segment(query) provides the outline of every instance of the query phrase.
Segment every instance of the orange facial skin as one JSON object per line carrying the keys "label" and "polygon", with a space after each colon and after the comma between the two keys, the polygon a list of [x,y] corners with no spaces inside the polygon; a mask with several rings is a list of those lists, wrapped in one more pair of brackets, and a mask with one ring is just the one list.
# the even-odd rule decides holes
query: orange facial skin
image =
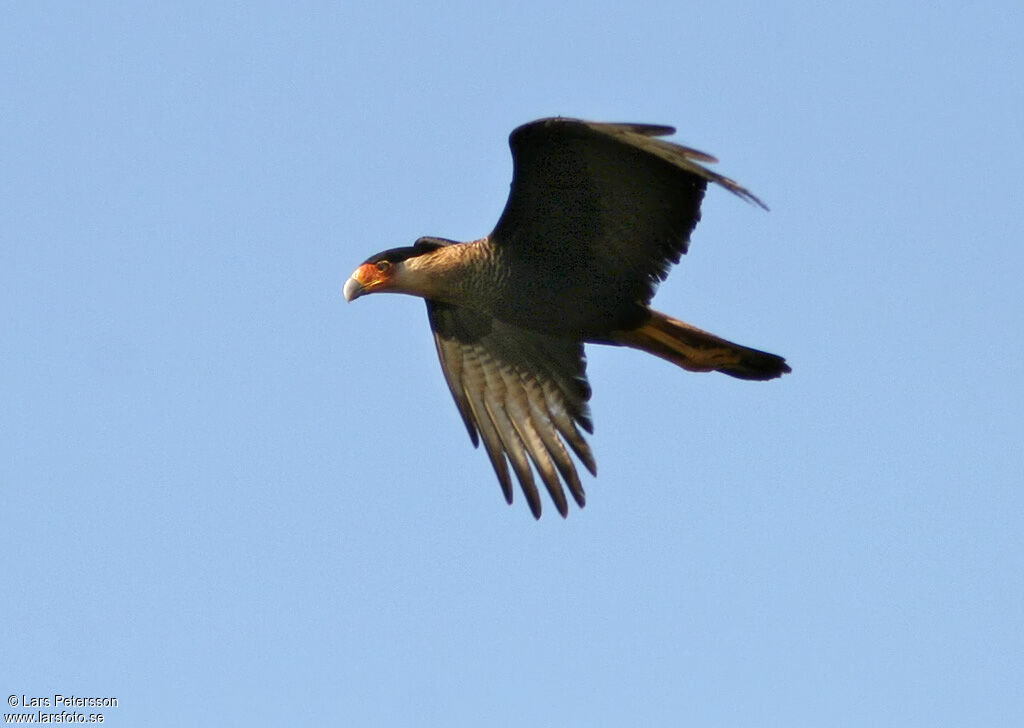
{"label": "orange facial skin", "polygon": [[354,271],[344,287],[344,294],[347,301],[351,301],[358,297],[387,287],[394,272],[394,267],[389,261],[380,261],[375,263],[368,263],[361,265]]}

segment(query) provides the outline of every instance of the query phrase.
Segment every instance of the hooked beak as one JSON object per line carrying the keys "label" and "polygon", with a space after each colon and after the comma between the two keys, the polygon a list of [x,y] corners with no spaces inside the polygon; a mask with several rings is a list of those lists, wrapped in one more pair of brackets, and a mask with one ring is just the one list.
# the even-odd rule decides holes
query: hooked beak
{"label": "hooked beak", "polygon": [[347,301],[350,302],[361,296],[372,292],[386,285],[387,279],[375,264],[362,264],[354,271],[343,287],[343,293]]}
{"label": "hooked beak", "polygon": [[343,294],[347,302],[351,302],[367,292],[366,288],[353,276],[347,280],[343,288]]}

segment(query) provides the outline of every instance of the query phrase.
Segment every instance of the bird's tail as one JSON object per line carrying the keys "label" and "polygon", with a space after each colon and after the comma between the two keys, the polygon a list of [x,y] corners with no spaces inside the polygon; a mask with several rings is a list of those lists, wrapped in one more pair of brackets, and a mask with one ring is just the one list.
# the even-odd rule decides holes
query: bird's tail
{"label": "bird's tail", "polygon": [[669,361],[685,369],[697,372],[718,371],[740,379],[753,380],[767,380],[777,378],[791,370],[782,357],[736,344],[716,336],[684,322],[652,310],[650,320],[633,330],[616,332],[613,337],[615,343],[644,351]]}

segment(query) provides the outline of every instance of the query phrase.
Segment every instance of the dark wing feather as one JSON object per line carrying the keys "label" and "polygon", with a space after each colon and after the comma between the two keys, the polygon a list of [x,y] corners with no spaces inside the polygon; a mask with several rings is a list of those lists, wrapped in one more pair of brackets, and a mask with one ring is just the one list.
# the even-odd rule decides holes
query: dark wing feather
{"label": "dark wing feather", "polygon": [[531,466],[535,468],[560,513],[566,517],[568,510],[562,480],[580,507],[585,504],[585,495],[574,465],[566,449],[566,442],[593,475],[597,467],[590,449],[576,425],[591,433],[592,429],[587,403],[591,391],[585,375],[585,361],[582,342],[540,334],[510,325],[473,310],[427,300],[427,311],[445,378],[475,447],[482,440],[508,503],[512,502],[512,484],[507,465],[511,464],[535,518],[541,515],[540,499]]}
{"label": "dark wing feather", "polygon": [[536,121],[518,128],[509,136],[515,171],[506,208],[490,237],[494,244],[515,253],[532,275],[551,275],[565,294],[565,303],[600,323],[634,311],[637,304],[646,305],[669,270],[687,250],[690,235],[700,216],[700,205],[708,181],[717,183],[740,197],[764,207],[758,199],[735,182],[703,167],[699,162],[715,162],[712,156],[657,138],[675,132],[671,127],[633,124],[606,124],[559,118]]}

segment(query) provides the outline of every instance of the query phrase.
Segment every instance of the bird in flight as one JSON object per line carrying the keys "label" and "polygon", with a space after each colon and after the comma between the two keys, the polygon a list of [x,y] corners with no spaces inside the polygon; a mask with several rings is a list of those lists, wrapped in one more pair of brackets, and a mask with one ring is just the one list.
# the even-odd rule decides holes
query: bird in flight
{"label": "bird in flight", "polygon": [[534,517],[541,517],[541,504],[534,469],[563,518],[569,513],[563,482],[580,508],[585,505],[585,493],[568,448],[595,477],[596,461],[579,428],[592,433],[584,343],[633,347],[695,372],[717,371],[740,379],[769,380],[791,371],[782,357],[730,342],[649,307],[658,285],[687,250],[707,184],[713,182],[745,200],[767,209],[761,201],[739,184],[701,165],[718,161],[704,153],[658,138],[676,133],[674,127],[548,118],[518,126],[509,137],[514,167],[509,199],[492,233],[467,243],[429,237],[371,256],[353,272],[342,289],[347,302],[374,292],[404,293],[424,298],[443,373],[474,446],[482,441],[508,504],[514,500],[510,464]]}

